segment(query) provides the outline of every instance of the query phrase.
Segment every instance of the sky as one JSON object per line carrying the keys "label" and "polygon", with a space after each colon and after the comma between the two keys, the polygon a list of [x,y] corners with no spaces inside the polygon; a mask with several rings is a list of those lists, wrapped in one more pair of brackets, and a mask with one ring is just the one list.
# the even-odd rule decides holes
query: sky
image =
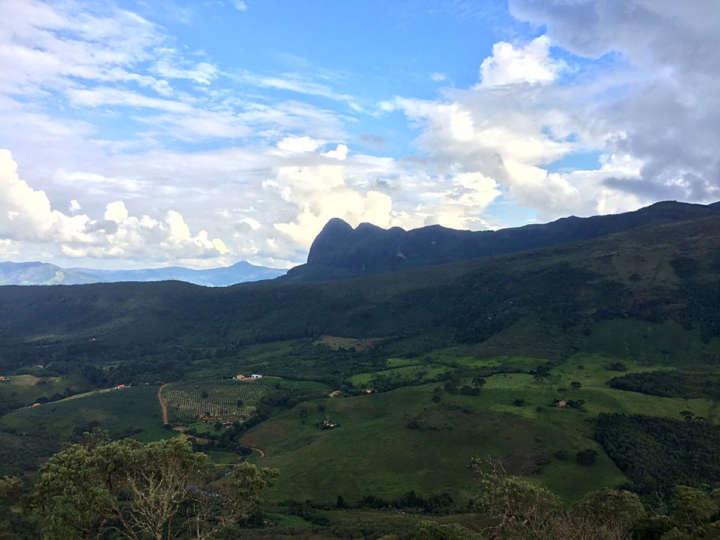
{"label": "sky", "polygon": [[720,200],[720,5],[717,0],[345,0],[150,0],[80,1],[0,0],[0,260],[51,262],[70,267],[132,268],[180,265],[197,268],[223,266],[242,260],[283,269],[304,262],[314,237],[331,217],[409,229],[434,224],[461,229],[482,230],[544,222],[570,215],[584,216],[633,210],[663,199],[707,203]]}

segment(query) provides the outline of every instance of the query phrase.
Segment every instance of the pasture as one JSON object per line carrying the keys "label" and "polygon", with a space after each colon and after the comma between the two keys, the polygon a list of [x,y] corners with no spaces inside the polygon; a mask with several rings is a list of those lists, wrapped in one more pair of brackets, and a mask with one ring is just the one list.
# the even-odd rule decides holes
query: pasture
{"label": "pasture", "polygon": [[28,407],[16,410],[0,418],[0,430],[12,433],[24,433],[34,436],[47,436],[59,441],[68,440],[95,427],[105,429],[114,437],[130,436],[144,442],[175,436],[172,431],[164,429],[156,395],[157,387],[152,385],[143,385],[114,391],[93,393],[78,399],[70,399],[42,404],[36,407]]}
{"label": "pasture", "polygon": [[[575,354],[540,378],[528,372],[547,362],[541,358],[510,356],[475,358],[465,355],[453,358],[451,350],[441,350],[427,355],[428,360],[392,358],[387,369],[351,376],[347,381],[362,388],[379,376],[406,379],[408,385],[384,393],[308,401],[276,416],[247,432],[242,443],[263,449],[265,457],[252,456],[252,460],[284,471],[270,497],[277,501],[290,498],[329,504],[340,494],[348,501],[357,501],[368,494],[391,500],[412,489],[426,496],[446,491],[465,497],[472,494],[474,483],[466,468],[472,456],[492,456],[503,461],[509,469],[550,488],[570,503],[594,488],[620,486],[628,480],[593,439],[593,419],[602,412],[622,412],[680,419],[682,410],[716,421],[713,401],[705,399],[666,398],[613,389],[605,383],[619,373],[609,368],[621,362],[628,373],[652,370],[663,364],[594,354]],[[477,396],[445,391],[443,383],[422,384],[418,380],[418,369],[434,377],[455,365],[461,384],[470,384],[474,368],[495,368],[498,372],[487,378]],[[592,450],[598,455],[592,465],[580,465],[575,458],[579,452]],[[324,417],[340,426],[327,432],[317,428]],[[572,404],[558,407],[559,401]]]}

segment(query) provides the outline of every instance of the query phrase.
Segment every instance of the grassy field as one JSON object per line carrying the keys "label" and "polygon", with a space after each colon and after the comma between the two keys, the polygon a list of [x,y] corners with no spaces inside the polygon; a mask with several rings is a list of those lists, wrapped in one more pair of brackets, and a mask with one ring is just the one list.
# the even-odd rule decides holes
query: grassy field
{"label": "grassy field", "polygon": [[389,379],[391,381],[406,382],[411,383],[413,382],[420,383],[432,380],[452,370],[446,366],[429,364],[425,365],[420,365],[409,365],[368,373],[362,373],[352,376],[348,380],[351,384],[357,387],[365,387],[372,386],[373,379],[380,377]]}
{"label": "grassy field", "polygon": [[112,436],[131,436],[142,441],[149,441],[174,436],[174,433],[163,428],[161,415],[156,395],[158,387],[147,385],[108,392],[94,393],[79,399],[67,399],[57,402],[43,404],[37,407],[19,409],[0,418],[0,430],[12,433],[26,433],[32,435],[47,435],[60,440],[68,440],[75,432],[96,427],[108,430]]}
{"label": "grassy field", "polygon": [[[684,410],[718,423],[716,405],[712,400],[659,397],[611,388],[607,382],[617,375],[667,369],[666,359],[593,353],[578,353],[550,364],[546,356],[508,355],[482,356],[475,347],[460,346],[439,349],[414,357],[391,356],[378,364],[382,369],[349,375],[344,383],[363,389],[379,380],[392,381],[396,389],[353,397],[346,392],[329,399],[333,387],[321,382],[266,376],[249,384],[231,381],[226,372],[262,372],[291,353],[297,342],[282,342],[247,350],[244,363],[231,366],[204,360],[206,366],[185,379],[169,384],[164,391],[173,422],[194,429],[198,436],[217,436],[224,428],[198,422],[198,415],[231,416],[236,420],[250,417],[266,395],[313,395],[313,399],[274,409],[271,417],[243,434],[241,444],[261,450],[249,458],[256,463],[277,468],[282,473],[270,495],[270,501],[294,500],[333,504],[339,494],[351,504],[370,494],[390,501],[413,489],[425,496],[447,492],[460,502],[471,496],[476,485],[467,468],[471,458],[491,456],[502,461],[508,469],[550,488],[569,503],[592,489],[623,484],[628,481],[595,441],[593,419],[602,412],[621,412],[680,419]],[[130,436],[146,441],[178,435],[162,427],[155,385],[142,385],[120,390],[95,390],[31,408],[21,408],[0,418],[0,429],[9,448],[20,448],[19,436],[33,438],[38,448],[69,439],[86,429],[102,427],[115,436]],[[28,374],[17,378],[5,387],[34,389],[39,379]],[[211,457],[220,464],[237,461],[238,454],[210,448]],[[598,453],[592,466],[578,465],[576,453],[590,449]],[[477,374],[483,372],[485,381],[474,394],[457,390],[471,387]],[[544,376],[535,376],[538,366],[552,366]],[[320,429],[324,420],[337,425],[334,429]],[[181,411],[181,403],[192,401],[192,410]],[[643,339],[634,329],[626,333],[634,339]],[[48,380],[44,385],[59,385],[65,380]],[[451,378],[455,389],[445,387]],[[598,331],[611,332],[611,325]],[[653,327],[648,336],[660,331]]]}
{"label": "grassy field", "polygon": [[32,404],[39,399],[50,399],[54,396],[83,392],[92,389],[82,377],[75,375],[67,376],[40,376],[29,374],[10,375],[7,382],[0,382],[0,404],[6,404],[13,408]]}
{"label": "grassy field", "polygon": [[[441,390],[442,384],[407,386],[386,393],[305,402],[252,429],[242,440],[245,444],[263,449],[266,457],[252,456],[255,461],[283,471],[272,493],[272,499],[310,500],[329,504],[339,495],[352,502],[370,494],[391,499],[411,489],[427,495],[446,491],[461,496],[472,493],[474,483],[466,468],[472,456],[491,456],[501,459],[508,468],[552,489],[570,503],[592,489],[623,484],[628,481],[593,439],[593,418],[603,411],[679,418],[686,409],[715,422],[713,401],[702,399],[664,398],[614,389],[605,384],[619,373],[608,368],[621,361],[629,373],[653,370],[662,364],[591,354],[577,354],[550,370],[546,377],[538,378],[526,372],[501,373],[488,377],[479,395],[452,394]],[[452,351],[444,350],[428,355],[434,362],[442,358],[445,366],[455,365],[464,368],[491,367],[522,371],[546,363],[542,358],[504,356],[478,359],[467,356],[452,357]],[[348,380],[363,387],[377,374],[398,372],[407,375],[429,367],[414,360],[392,359],[390,370],[359,374]],[[598,453],[595,464],[581,467],[575,460],[576,453],[590,448]],[[317,426],[325,417],[340,426],[324,432]],[[557,407],[559,401],[572,402],[580,406]]]}
{"label": "grassy field", "polygon": [[[620,332],[613,321],[607,321],[587,335],[585,350],[601,349],[599,343],[608,341],[607,333],[619,332],[618,344],[600,351],[577,353],[560,360],[543,350],[538,356],[518,354],[487,355],[488,348],[464,345],[437,349],[415,356],[390,356],[374,364],[382,369],[352,373],[344,383],[357,389],[368,388],[381,379],[393,390],[353,396],[348,391],[329,399],[335,387],[318,381],[267,376],[248,384],[230,380],[232,373],[267,373],[279,362],[289,365],[298,356],[298,375],[312,360],[312,351],[324,349],[323,345],[297,356],[298,341],[243,348],[242,360],[202,358],[183,380],[168,384],[164,391],[173,423],[194,429],[198,437],[217,437],[225,428],[198,422],[198,416],[250,418],[265,396],[300,393],[314,398],[274,409],[269,419],[250,429],[239,441],[245,446],[258,449],[249,460],[279,469],[280,477],[268,495],[271,502],[311,500],[321,504],[333,504],[339,495],[352,505],[370,494],[391,501],[412,489],[424,496],[448,492],[460,506],[475,491],[475,482],[467,467],[472,457],[491,457],[501,460],[508,470],[550,488],[570,504],[592,489],[625,484],[628,480],[594,440],[594,417],[603,412],[621,412],[680,419],[685,410],[717,424],[717,406],[712,400],[659,397],[611,388],[606,382],[620,375],[670,368],[660,342],[654,354],[622,355],[623,351],[662,333],[685,339],[689,332],[671,325],[630,324]],[[93,426],[105,428],[114,436],[131,436],[146,441],[178,435],[162,427],[155,385],[142,385],[122,390],[95,390],[31,408],[22,408],[0,418],[0,427],[9,448],[21,448],[20,436],[31,437],[40,450],[49,441],[64,441]],[[33,392],[41,378],[24,374],[4,387]],[[218,463],[237,462],[238,453],[209,448],[211,458]],[[598,453],[592,466],[578,465],[575,455],[588,449]],[[479,373],[486,379],[475,395],[458,389],[472,387]],[[55,387],[67,381],[49,378],[40,386]],[[334,429],[320,429],[324,420],[337,425]],[[550,369],[542,376],[535,376],[540,365]],[[32,453],[36,462],[42,450]],[[183,402],[193,406],[181,411]],[[445,386],[451,379],[455,389]]]}

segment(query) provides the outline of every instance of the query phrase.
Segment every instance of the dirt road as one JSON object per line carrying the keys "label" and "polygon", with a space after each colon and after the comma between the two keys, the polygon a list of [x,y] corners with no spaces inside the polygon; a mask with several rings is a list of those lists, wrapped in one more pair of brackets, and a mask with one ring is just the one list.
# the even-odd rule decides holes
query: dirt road
{"label": "dirt road", "polygon": [[162,396],[162,391],[168,384],[164,384],[159,387],[157,394],[158,401],[162,412],[163,422],[165,426],[169,424],[168,420],[168,416],[167,407],[164,400]]}

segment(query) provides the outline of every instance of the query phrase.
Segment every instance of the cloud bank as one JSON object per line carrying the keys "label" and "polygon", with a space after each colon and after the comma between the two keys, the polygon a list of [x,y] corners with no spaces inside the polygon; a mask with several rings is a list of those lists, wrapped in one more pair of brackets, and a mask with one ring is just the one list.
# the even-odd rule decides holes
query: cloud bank
{"label": "cloud bank", "polygon": [[[665,198],[708,203],[720,198],[720,158],[715,143],[720,137],[720,6],[704,1],[509,0],[509,11],[519,25],[475,52],[470,79],[459,77],[452,65],[418,65],[416,73],[398,70],[396,79],[408,78],[400,91],[364,80],[366,74],[327,69],[318,63],[286,53],[275,69],[187,45],[168,29],[174,27],[147,3],[130,12],[110,2],[99,4],[10,0],[0,3],[0,117],[0,199],[0,258],[40,259],[131,266],[175,263],[202,266],[228,264],[239,259],[284,267],[303,261],[313,238],[329,218],[408,228],[434,224],[471,229],[516,225],[566,216],[627,211]],[[263,9],[261,3],[231,2],[204,3],[178,17],[183,25],[205,9],[225,9],[221,16],[244,22]],[[420,80],[428,85],[425,92],[413,91]],[[481,31],[483,18],[471,18]]]}
{"label": "cloud bank", "polygon": [[[8,150],[0,149],[0,236],[3,240],[2,246],[6,251],[16,242],[27,241],[58,246],[62,253],[68,257],[81,258],[86,256],[137,258],[154,262],[172,260],[173,255],[182,258],[198,258],[225,255],[230,252],[220,238],[211,238],[204,229],[193,235],[181,214],[171,209],[159,220],[146,215],[132,216],[122,200],[107,203],[102,219],[93,219],[84,213],[69,215],[53,208],[45,192],[33,188],[18,176],[17,165]],[[74,199],[69,206],[77,212],[81,207]]]}

